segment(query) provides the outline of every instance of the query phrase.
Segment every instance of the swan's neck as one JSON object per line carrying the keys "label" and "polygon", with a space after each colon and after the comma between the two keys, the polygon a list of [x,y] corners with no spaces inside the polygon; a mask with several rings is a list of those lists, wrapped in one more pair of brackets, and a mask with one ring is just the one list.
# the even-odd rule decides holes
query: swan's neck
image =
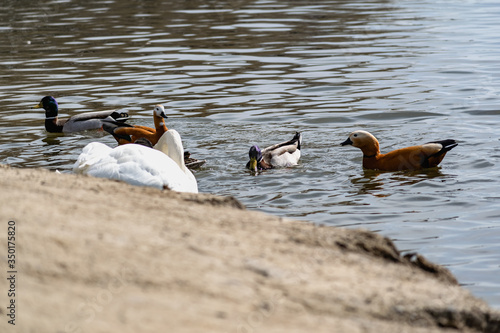
{"label": "swan's neck", "polygon": [[182,145],[182,141],[180,140],[180,136],[172,135],[168,134],[173,134],[171,129],[172,132],[164,135],[160,139],[158,143],[155,148],[161,151],[171,158],[184,172],[186,169],[184,161],[184,150]]}
{"label": "swan's neck", "polygon": [[179,167],[183,170],[185,170],[184,156],[184,152],[183,148],[182,143],[176,142],[172,142],[174,143],[169,143],[168,148],[168,153],[167,155],[174,160]]}

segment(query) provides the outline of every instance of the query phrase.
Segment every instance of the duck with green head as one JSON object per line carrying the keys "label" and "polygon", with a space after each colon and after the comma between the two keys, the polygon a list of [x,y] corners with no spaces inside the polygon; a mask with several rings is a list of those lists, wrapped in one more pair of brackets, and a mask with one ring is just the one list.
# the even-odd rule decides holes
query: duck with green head
{"label": "duck with green head", "polygon": [[297,165],[301,155],[302,136],[300,132],[297,132],[291,140],[270,146],[262,150],[256,145],[252,146],[249,151],[249,161],[246,165],[246,168],[256,172],[263,170],[279,167],[289,167]]}
{"label": "duck with green head", "polygon": [[122,122],[128,119],[128,115],[125,113],[120,113],[113,110],[103,111],[87,112],[78,114],[66,119],[58,119],[58,104],[54,97],[50,96],[46,96],[37,104],[32,108],[43,108],[45,111],[45,129],[51,133],[66,133],[98,129],[102,128],[103,122]]}

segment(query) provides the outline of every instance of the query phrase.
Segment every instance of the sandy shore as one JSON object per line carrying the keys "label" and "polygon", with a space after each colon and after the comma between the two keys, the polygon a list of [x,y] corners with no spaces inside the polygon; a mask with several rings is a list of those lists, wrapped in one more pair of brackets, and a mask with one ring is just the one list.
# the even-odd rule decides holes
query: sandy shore
{"label": "sandy shore", "polygon": [[[459,286],[449,271],[418,256],[402,257],[390,240],[372,232],[315,226],[310,223],[293,221],[246,210],[236,199],[205,194],[189,195],[131,186],[123,183],[82,176],[56,174],[45,170],[0,167],[0,178],[2,275],[0,286],[0,332],[448,332],[458,330],[464,332],[500,332],[500,314]],[[8,323],[9,288],[7,260],[7,228],[9,219],[16,222],[15,326]]]}

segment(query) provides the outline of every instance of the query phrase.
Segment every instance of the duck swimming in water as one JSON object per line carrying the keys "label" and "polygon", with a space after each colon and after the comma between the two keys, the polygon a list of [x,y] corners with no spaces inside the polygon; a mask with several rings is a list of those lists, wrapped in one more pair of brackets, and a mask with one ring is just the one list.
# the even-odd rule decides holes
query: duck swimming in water
{"label": "duck swimming in water", "polygon": [[66,133],[97,129],[101,129],[104,122],[115,122],[120,123],[126,120],[129,116],[125,113],[119,113],[113,110],[107,111],[86,112],[75,115],[67,119],[58,119],[58,104],[54,97],[50,96],[45,96],[34,108],[43,108],[45,111],[45,129],[51,133]]}
{"label": "duck swimming in water", "polygon": [[168,130],[164,119],[168,118],[162,105],[158,104],[153,108],[153,119],[155,128],[145,126],[116,123],[109,123],[104,126],[103,129],[112,135],[120,145],[134,142],[140,138],[144,138],[150,141],[154,145],[158,142],[159,138]]}
{"label": "duck swimming in water", "polygon": [[301,155],[301,151],[302,135],[298,131],[291,140],[270,146],[262,150],[256,145],[252,146],[249,151],[249,156],[250,160],[245,167],[255,172],[262,170],[280,167],[288,167],[297,165]]}
{"label": "duck swimming in water", "polygon": [[[164,119],[168,118],[162,105],[158,104],[153,110],[153,117],[155,128],[151,128],[146,126],[134,125],[116,122],[107,122],[103,125],[103,129],[114,136],[119,145],[133,143],[137,143],[144,140],[154,145],[157,143],[164,133],[168,131]],[[191,169],[197,169],[207,162],[204,160],[198,160],[190,157],[190,153],[185,151],[185,165]]]}
{"label": "duck swimming in water", "polygon": [[352,132],[349,136],[348,139],[341,143],[342,146],[351,145],[362,150],[363,154],[363,167],[366,169],[371,169],[383,171],[391,171],[414,170],[433,167],[437,166],[443,159],[446,153],[458,145],[456,141],[451,139],[438,141],[429,142],[425,144],[398,149],[385,154],[380,154],[379,144],[378,140],[371,133],[361,130]]}

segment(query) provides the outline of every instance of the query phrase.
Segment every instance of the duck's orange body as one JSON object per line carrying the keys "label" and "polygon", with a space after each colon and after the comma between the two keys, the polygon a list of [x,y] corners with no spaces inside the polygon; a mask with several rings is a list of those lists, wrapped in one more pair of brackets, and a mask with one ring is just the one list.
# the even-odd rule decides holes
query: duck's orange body
{"label": "duck's orange body", "polygon": [[142,138],[146,139],[150,141],[152,145],[155,145],[159,139],[168,129],[166,126],[164,119],[167,118],[163,106],[157,105],[153,112],[153,116],[155,128],[151,128],[146,126],[135,125],[131,126],[117,126],[113,128],[104,128],[112,134],[117,141],[119,145],[130,143],[134,143],[138,139]]}
{"label": "duck's orange body", "polygon": [[448,151],[458,145],[455,140],[447,140],[431,142],[421,145],[413,146],[395,150],[385,154],[380,153],[378,140],[371,134],[365,131],[354,131],[342,145],[352,145],[362,150],[363,154],[363,167],[367,169],[372,169],[386,171],[416,170],[424,168],[435,167],[441,162]]}

